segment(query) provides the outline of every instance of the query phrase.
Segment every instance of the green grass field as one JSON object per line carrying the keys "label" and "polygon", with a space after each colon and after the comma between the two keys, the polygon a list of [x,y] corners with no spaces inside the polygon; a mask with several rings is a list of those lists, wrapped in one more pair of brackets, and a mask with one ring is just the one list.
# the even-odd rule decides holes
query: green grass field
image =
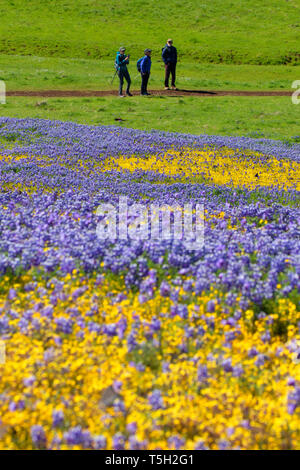
{"label": "green grass field", "polygon": [[[60,58],[55,57],[49,58],[41,57],[0,55],[0,79],[6,82],[7,90],[75,89],[93,90],[97,89],[104,90],[118,87],[118,78],[116,77],[112,86],[111,81],[114,74],[113,58],[100,60]],[[218,90],[216,89],[233,90],[291,90],[291,85],[293,81],[300,78],[300,66],[243,65],[221,64],[193,64],[182,61],[177,66],[177,84],[180,88],[189,89]],[[149,87],[156,89],[163,87],[164,68],[160,59],[153,60],[151,77]],[[140,85],[140,77],[136,69],[136,63],[132,60],[129,66],[129,70],[133,81],[133,89],[138,89]]]}
{"label": "green grass field", "polygon": [[[120,45],[125,45],[131,56],[130,70],[134,91],[140,88],[140,78],[136,70],[136,61],[146,46],[153,48],[153,62],[149,88],[158,89],[162,87],[164,71],[161,59],[161,50],[167,37],[172,36],[178,49],[177,87],[190,90],[291,90],[291,83],[300,78],[300,3],[295,0],[251,0],[243,2],[235,0],[218,0],[163,3],[153,0],[104,1],[100,0],[56,0],[52,1],[34,0],[27,2],[19,0],[1,0],[0,11],[2,20],[0,42],[0,80],[4,80],[7,90],[106,90],[118,87],[118,78],[111,84],[115,54]],[[41,98],[7,97],[7,105],[0,105],[0,116],[25,117],[70,120],[83,123],[117,125],[143,129],[158,129],[177,132],[237,135],[297,140],[300,106],[292,105],[290,97],[183,97],[152,97],[146,100],[139,97],[123,100],[114,97],[92,98]]]}
{"label": "green grass field", "polygon": [[58,0],[53,1],[35,0],[28,2],[21,0],[2,0],[0,5],[1,23],[0,53],[11,54],[87,58],[95,58],[112,57],[119,45],[126,45],[131,51],[134,57],[138,58],[145,47],[151,47],[155,58],[159,58],[162,47],[169,36],[173,37],[181,57],[190,62],[273,64],[286,64],[300,62],[299,44],[300,40],[300,5],[298,0],[253,0],[249,1],[231,0],[190,0],[183,2],[176,0],[172,3],[153,0],[111,0],[107,2],[100,0]]}
{"label": "green grass field", "polygon": [[28,117],[65,120],[97,125],[115,125],[149,130],[154,129],[176,132],[182,132],[198,134],[240,135],[255,137],[267,137],[283,140],[287,139],[296,140],[299,133],[299,118],[300,106],[293,105],[290,98],[284,97],[201,97],[197,98],[189,97],[149,97],[145,98],[138,96],[121,100],[115,97],[81,98],[47,98],[9,97],[6,105],[0,105],[1,115],[23,118]]}

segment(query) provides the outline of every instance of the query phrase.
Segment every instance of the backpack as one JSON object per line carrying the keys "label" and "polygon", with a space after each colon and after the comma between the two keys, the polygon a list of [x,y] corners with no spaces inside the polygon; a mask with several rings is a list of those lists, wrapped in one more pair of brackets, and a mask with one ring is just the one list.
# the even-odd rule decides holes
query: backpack
{"label": "backpack", "polygon": [[118,71],[119,70],[119,66],[117,62],[117,58],[120,54],[120,52],[117,52],[117,53],[114,64],[115,70]]}
{"label": "backpack", "polygon": [[138,72],[141,72],[141,62],[143,59],[143,57],[138,60],[136,66],[137,64],[137,68]]}

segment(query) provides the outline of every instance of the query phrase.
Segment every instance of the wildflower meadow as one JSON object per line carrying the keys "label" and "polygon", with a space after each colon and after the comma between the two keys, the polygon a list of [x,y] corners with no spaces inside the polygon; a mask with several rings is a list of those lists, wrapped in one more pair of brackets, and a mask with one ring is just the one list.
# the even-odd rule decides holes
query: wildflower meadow
{"label": "wildflower meadow", "polygon": [[[109,126],[90,126],[52,120],[0,118],[0,331],[1,345],[0,368],[0,449],[197,449],[300,449],[300,198],[300,144],[242,137],[199,136],[156,131],[148,132]],[[201,247],[190,249],[179,239],[127,238],[98,238],[96,229],[101,219],[96,209],[102,204],[118,205],[120,197],[126,197],[129,207],[135,204],[165,206],[203,205],[204,241]]]}

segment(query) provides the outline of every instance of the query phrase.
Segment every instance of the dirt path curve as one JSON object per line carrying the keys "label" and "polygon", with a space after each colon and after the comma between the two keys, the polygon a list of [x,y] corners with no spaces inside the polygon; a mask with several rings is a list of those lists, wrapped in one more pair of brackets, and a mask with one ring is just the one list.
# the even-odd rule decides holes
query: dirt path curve
{"label": "dirt path curve", "polygon": [[[150,90],[151,94],[155,96],[181,97],[186,96],[191,96],[200,97],[204,96],[208,97],[227,96],[244,96],[248,97],[253,96],[253,97],[268,96],[291,96],[292,92],[290,91],[239,91],[235,90],[231,91],[218,90],[214,91],[198,90],[188,90],[182,89],[177,91],[167,90]],[[7,91],[5,96],[44,97],[94,97],[113,96],[117,96],[117,91],[113,90],[53,90],[20,91],[14,90],[16,91]],[[133,92],[134,95],[139,95],[139,92]]]}

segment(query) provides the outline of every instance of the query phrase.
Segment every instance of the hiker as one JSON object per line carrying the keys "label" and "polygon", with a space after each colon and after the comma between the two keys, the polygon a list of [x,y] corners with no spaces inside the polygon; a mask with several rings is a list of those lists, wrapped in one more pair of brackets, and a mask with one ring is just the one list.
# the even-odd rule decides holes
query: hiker
{"label": "hiker", "polygon": [[169,91],[169,81],[170,73],[172,78],[171,84],[171,88],[174,90],[177,90],[175,83],[176,75],[177,53],[177,49],[173,46],[173,40],[168,38],[166,46],[162,49],[162,58],[164,62],[165,66],[165,89]]}
{"label": "hiker", "polygon": [[123,88],[124,78],[126,79],[127,83],[126,95],[129,96],[133,96],[130,92],[131,79],[128,71],[127,66],[129,63],[129,55],[125,56],[125,47],[121,47],[117,53],[115,62],[116,68],[119,78],[119,95],[120,97],[124,97],[123,92]]}
{"label": "hiker", "polygon": [[138,61],[139,62],[139,67],[141,75],[142,80],[141,89],[141,95],[149,95],[151,94],[147,92],[147,86],[150,74],[151,66],[151,49],[145,49],[144,54],[145,54],[143,58]]}

